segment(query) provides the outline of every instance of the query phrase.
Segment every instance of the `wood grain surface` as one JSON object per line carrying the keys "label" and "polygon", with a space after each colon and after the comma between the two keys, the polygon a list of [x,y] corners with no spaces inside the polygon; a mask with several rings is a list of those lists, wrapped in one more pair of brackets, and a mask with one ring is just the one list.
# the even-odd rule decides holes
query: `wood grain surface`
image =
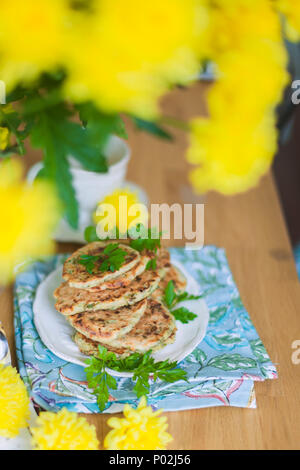
{"label": "wood grain surface", "polygon": [[[273,362],[278,366],[279,380],[256,383],[257,409],[243,409],[227,407],[218,407],[168,413],[169,429],[174,438],[170,448],[180,449],[300,449],[300,365],[294,365],[291,360],[293,340],[300,339],[300,290],[292,253],[283,217],[271,174],[262,179],[258,187],[246,193],[233,197],[226,197],[213,193],[203,196],[195,196],[188,184],[186,164],[184,158],[187,142],[184,132],[172,130],[175,140],[171,142],[160,140],[137,130],[127,121],[132,156],[129,167],[128,179],[142,186],[153,203],[178,203],[205,202],[205,244],[215,244],[225,248],[233,274],[243,301]],[[184,119],[205,113],[204,96],[207,85],[199,84],[190,90],[180,89],[173,91],[162,104],[165,113],[169,116]],[[13,357],[15,362],[13,322],[12,291],[10,286],[2,292],[0,299],[0,318],[8,335]],[[96,425],[99,438],[101,442],[108,429],[106,423],[108,415],[86,415],[88,420]],[[35,161],[40,155],[30,150],[26,158],[27,166]],[[69,251],[73,245],[59,244],[58,251]],[[183,245],[182,241],[166,241],[166,245]]]}

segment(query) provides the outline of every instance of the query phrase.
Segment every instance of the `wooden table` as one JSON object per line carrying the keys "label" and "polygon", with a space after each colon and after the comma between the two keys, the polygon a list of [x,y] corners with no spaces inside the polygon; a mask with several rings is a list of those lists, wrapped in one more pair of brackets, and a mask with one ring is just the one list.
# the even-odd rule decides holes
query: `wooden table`
{"label": "wooden table", "polygon": [[[257,409],[244,409],[221,407],[168,413],[169,429],[175,439],[169,448],[180,449],[282,449],[300,448],[300,365],[294,365],[291,360],[292,342],[300,337],[300,290],[293,257],[282,213],[272,178],[270,174],[263,179],[258,187],[244,194],[233,197],[224,197],[211,192],[205,199],[205,243],[226,247],[229,263],[244,303],[272,360],[278,365],[279,380],[256,383]],[[204,199],[194,196],[187,183],[184,153],[187,143],[182,131],[175,131],[175,142],[171,143],[154,138],[142,132],[137,132],[129,125],[129,143],[132,149],[132,157],[129,170],[129,179],[141,185],[147,192],[152,202],[200,202]],[[166,114],[180,118],[187,118],[204,112],[203,97],[206,86],[202,84],[190,90],[176,90],[164,100],[163,106]],[[11,289],[7,288],[2,294],[0,300],[0,317],[8,334],[11,348],[14,352],[12,296]],[[101,442],[108,429],[106,425],[108,415],[87,415],[87,419],[97,426],[98,435]],[[36,159],[36,153],[30,152],[27,158],[28,163]],[[60,251],[71,248],[65,245],[59,247]]]}

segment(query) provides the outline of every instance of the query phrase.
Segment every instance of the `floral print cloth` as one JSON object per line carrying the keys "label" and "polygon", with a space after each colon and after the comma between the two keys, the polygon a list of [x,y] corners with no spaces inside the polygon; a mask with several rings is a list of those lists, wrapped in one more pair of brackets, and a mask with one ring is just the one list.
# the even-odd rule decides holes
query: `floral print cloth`
{"label": "floral print cloth", "polygon": [[[210,311],[210,318],[206,336],[196,349],[178,365],[187,372],[188,380],[169,383],[158,381],[151,383],[149,402],[153,408],[163,408],[167,411],[172,411],[222,405],[255,408],[254,381],[277,378],[277,373],[242,303],[230,270],[224,250],[213,246],[207,246],[198,250],[186,250],[182,248],[170,248],[171,257],[181,262],[189,272],[199,283],[200,289]],[[50,272],[64,262],[66,255],[57,255],[37,262],[17,276],[14,289],[15,329],[17,354],[20,373],[31,395],[33,402],[44,409],[56,411],[63,407],[73,411],[85,413],[99,413],[95,398],[88,388],[83,367],[60,359],[47,349],[40,339],[34,324],[32,305],[37,287]],[[120,411],[125,403],[137,405],[137,399],[132,391],[133,383],[130,378],[117,378],[117,390],[112,390],[110,398],[105,411],[110,413]]]}

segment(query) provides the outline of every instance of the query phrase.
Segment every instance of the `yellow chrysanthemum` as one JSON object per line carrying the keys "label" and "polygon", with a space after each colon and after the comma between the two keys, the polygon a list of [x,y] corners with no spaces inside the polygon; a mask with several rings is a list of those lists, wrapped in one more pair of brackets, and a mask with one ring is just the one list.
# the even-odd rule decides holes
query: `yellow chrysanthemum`
{"label": "yellow chrysanthemum", "polygon": [[285,31],[288,37],[292,41],[299,41],[300,37],[300,5],[299,0],[275,0],[275,6],[281,14],[282,13],[285,17]]}
{"label": "yellow chrysanthemum", "polygon": [[9,143],[9,130],[5,127],[0,127],[0,150],[5,150],[6,148]]}
{"label": "yellow chrysanthemum", "polygon": [[32,442],[34,449],[39,450],[99,450],[99,443],[96,434],[95,426],[89,424],[85,418],[79,417],[76,413],[68,411],[65,407],[57,413],[49,412],[41,412],[36,421],[37,427],[30,428],[33,437]]}
{"label": "yellow chrysanthemum", "polygon": [[190,175],[191,182],[195,190],[199,193],[214,189],[225,194],[231,194],[244,191],[257,184],[258,180],[270,167],[276,148],[276,137],[275,118],[271,114],[254,127],[241,126],[240,119],[219,121],[200,119],[194,120],[192,124],[191,145],[188,154],[188,158],[191,163],[198,163],[202,165],[193,170]]}
{"label": "yellow chrysanthemum", "polygon": [[269,0],[216,0],[212,9],[213,28],[217,39],[211,43],[212,54],[216,61],[219,73],[218,79],[208,92],[207,100],[209,115],[208,119],[197,119],[192,122],[191,146],[188,152],[188,159],[192,164],[201,164],[191,172],[190,179],[194,188],[198,193],[213,189],[226,194],[244,191],[257,183],[259,179],[269,168],[276,150],[276,134],[274,113],[275,107],[280,100],[288,78],[285,68],[287,63],[287,55],[281,38],[279,19]]}
{"label": "yellow chrysanthemum", "polygon": [[209,58],[216,60],[224,51],[241,50],[247,45],[251,45],[255,41],[265,39],[268,41],[280,41],[281,37],[281,33],[280,24],[278,16],[274,11],[272,4],[269,0],[216,0],[209,3],[209,26],[207,34],[210,40],[209,45]]}
{"label": "yellow chrysanthemum", "polygon": [[160,410],[153,412],[151,407],[147,405],[146,397],[142,397],[137,409],[133,409],[130,405],[126,404],[123,411],[125,418],[110,418],[107,422],[109,426],[113,428],[106,436],[104,442],[104,447],[109,450],[164,450],[173,438],[166,430],[168,426],[166,417],[157,417],[163,412]]}
{"label": "yellow chrysanthemum", "polygon": [[267,43],[263,42],[258,44],[254,42],[248,46],[244,54],[234,50],[224,54],[219,61],[220,76],[218,80],[211,88],[208,94],[207,102],[211,118],[218,119],[225,121],[238,118],[239,122],[243,112],[243,127],[249,127],[255,125],[261,120],[266,113],[275,108],[276,104],[280,101],[284,87],[287,83],[288,79],[288,75],[285,68],[287,61],[287,56],[282,43]]}
{"label": "yellow chrysanthemum", "polygon": [[85,20],[78,21],[77,27],[81,30],[81,34],[75,34],[70,39],[73,47],[68,49],[70,74],[67,84],[67,91],[74,100],[93,99],[101,107],[109,111],[123,111],[132,112],[141,116],[153,116],[156,112],[156,101],[168,88],[170,84],[182,83],[192,79],[199,70],[199,65],[196,52],[198,49],[197,42],[206,29],[207,15],[203,0],[153,0],[149,2],[141,2],[137,0],[103,0],[94,3],[92,15],[86,15]]}
{"label": "yellow chrysanthemum", "polygon": [[0,284],[6,283],[12,279],[14,270],[16,266],[32,257],[48,254],[54,250],[54,244],[51,238],[52,233],[59,216],[59,204],[53,188],[46,182],[36,182],[32,187],[21,181],[22,168],[18,161],[3,161],[0,166],[0,205],[1,209],[0,236]]}
{"label": "yellow chrysanthemum", "polygon": [[4,0],[0,0],[0,78],[5,82],[8,89],[12,88],[19,80],[26,81],[36,78],[39,73],[53,68],[61,64],[62,58],[62,49],[64,42],[68,25],[68,17],[69,9],[67,0],[15,0],[11,2]]}
{"label": "yellow chrysanthemum", "polygon": [[16,369],[10,366],[4,366],[0,364],[0,435],[7,438],[11,438],[16,437],[21,429],[26,427],[29,416],[29,397],[25,385],[21,379]]}
{"label": "yellow chrysanthemum", "polygon": [[102,227],[104,231],[110,232],[116,227],[118,228],[120,233],[125,233],[133,226],[140,223],[145,224],[148,219],[148,211],[146,206],[140,202],[138,194],[130,189],[125,188],[116,190],[112,193],[107,195],[98,205],[94,217],[94,222]]}

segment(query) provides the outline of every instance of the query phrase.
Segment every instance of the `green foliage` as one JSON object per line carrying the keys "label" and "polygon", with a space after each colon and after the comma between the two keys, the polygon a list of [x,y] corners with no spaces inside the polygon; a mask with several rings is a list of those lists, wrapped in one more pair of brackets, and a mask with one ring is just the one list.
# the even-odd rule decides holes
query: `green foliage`
{"label": "green foliage", "polygon": [[138,129],[145,131],[158,137],[164,139],[172,141],[173,139],[172,135],[163,128],[157,124],[153,122],[144,120],[136,117],[132,117],[133,121]]}
{"label": "green foliage", "polygon": [[148,261],[146,266],[146,270],[155,270],[157,266],[157,262],[156,258],[153,258]]}
{"label": "green foliage", "polygon": [[88,244],[89,243],[96,241],[99,241],[99,237],[97,236],[96,227],[94,226],[87,226],[84,232],[84,237]]}
{"label": "green foliage", "polygon": [[[4,112],[5,107],[0,105],[0,124],[8,129],[13,138],[10,145],[4,150],[0,152],[0,157],[7,157],[16,153],[20,155],[25,155],[24,140],[30,135],[32,145],[43,151],[44,168],[37,176],[49,179],[56,185],[59,196],[65,209],[66,219],[72,228],[78,228],[78,205],[72,182],[72,175],[70,170],[68,157],[72,156],[81,164],[84,169],[95,172],[107,172],[108,168],[104,152],[110,135],[115,134],[122,138],[127,138],[126,132],[123,121],[119,115],[102,113],[92,102],[87,102],[74,106],[64,101],[62,90],[65,78],[65,73],[62,69],[52,73],[44,73],[35,84],[29,88],[18,86],[7,94],[7,104],[16,104],[14,111]],[[167,132],[156,124],[136,118],[133,118],[138,128],[142,129],[163,138],[170,139],[171,137]],[[80,9],[84,2],[76,0],[76,4]],[[149,269],[153,269],[154,261],[149,264]],[[82,121],[78,123],[78,117]],[[92,236],[90,231],[88,237]],[[93,240],[97,239],[93,235]]]}
{"label": "green foliage", "polygon": [[[78,206],[72,182],[68,159],[69,155],[78,160],[84,169],[95,172],[107,172],[108,168],[104,153],[104,149],[110,134],[116,134],[124,138],[127,137],[122,119],[117,115],[107,115],[101,112],[91,103],[83,103],[76,108],[66,104],[63,100],[61,89],[65,77],[63,72],[60,71],[54,74],[44,74],[39,81],[34,89],[26,89],[22,87],[18,87],[7,96],[7,103],[18,101],[18,111],[5,113],[0,109],[0,122],[8,128],[11,134],[15,136],[16,143],[1,153],[2,157],[17,153],[21,155],[25,153],[23,140],[30,135],[32,145],[43,150],[44,162],[44,168],[39,175],[54,182],[57,187],[59,195],[65,209],[66,217],[71,227],[78,228]],[[76,120],[77,113],[84,122],[84,126]]]}
{"label": "green foliage", "polygon": [[202,297],[201,295],[196,296],[185,292],[177,294],[175,290],[174,282],[172,280],[168,282],[165,290],[163,300],[164,302],[170,310],[175,319],[180,321],[183,323],[187,323],[193,320],[197,315],[190,311],[186,307],[182,307],[175,309],[173,308],[176,304],[185,300],[196,300]]}
{"label": "green foliage", "polygon": [[84,103],[76,106],[79,112],[79,116],[81,120],[83,125],[88,131],[92,141],[95,146],[99,146],[103,150],[107,142],[108,137],[112,134],[114,134],[122,138],[127,139],[128,137],[125,128],[124,123],[119,115],[115,114],[112,115],[103,113],[90,102]]}
{"label": "green foliage", "polygon": [[197,315],[188,310],[186,307],[181,307],[177,309],[171,311],[172,315],[174,316],[176,320],[178,320],[182,323],[186,324],[188,323],[197,317]]}
{"label": "green foliage", "polygon": [[133,382],[135,382],[133,389],[138,398],[149,393],[150,386],[149,383],[150,376],[152,376],[154,381],[158,379],[171,383],[181,380],[187,380],[185,371],[181,369],[175,369],[177,362],[169,362],[168,360],[157,362],[151,357],[151,350],[144,354],[134,353],[123,359],[118,359],[114,353],[108,352],[106,348],[98,346],[99,351],[98,356],[87,360],[88,367],[85,370],[89,387],[92,389],[97,398],[97,401],[100,411],[103,411],[109,397],[109,389],[116,389],[116,380],[106,372],[106,368],[112,369],[121,372],[133,372]]}
{"label": "green foliage", "polygon": [[99,344],[98,349],[99,349],[98,358],[93,357],[87,360],[88,367],[85,368],[86,376],[88,382],[88,386],[92,389],[97,398],[97,403],[100,411],[103,411],[107,402],[109,398],[109,389],[116,389],[117,387],[116,379],[107,373],[105,369],[106,363],[113,359],[114,354],[107,351],[106,348],[102,347]]}
{"label": "green foliage", "polygon": [[124,263],[127,252],[119,247],[118,243],[111,243],[106,246],[103,251],[100,255],[81,255],[78,260],[78,263],[84,266],[91,275],[97,267],[101,272],[109,271],[114,272],[118,270]]}
{"label": "green foliage", "polygon": [[67,219],[71,227],[76,228],[78,224],[78,207],[74,189],[72,185],[72,177],[70,171],[69,164],[67,159],[68,151],[61,133],[60,124],[62,124],[62,118],[59,112],[53,112],[49,112],[42,111],[36,119],[31,131],[31,142],[34,147],[42,148],[44,153],[44,167],[42,171],[39,175],[52,181],[56,184],[60,198],[64,205]]}
{"label": "green foliage", "polygon": [[[127,232],[127,236],[132,239],[130,241],[130,246],[136,250],[140,252],[144,250],[151,251],[156,253],[161,244],[160,238],[161,234],[152,229],[146,229],[142,224],[138,224],[135,228],[135,232],[139,234],[139,238],[131,238],[131,235],[133,235],[132,229]],[[99,240],[96,230],[96,226],[88,226],[85,230],[84,235],[85,239],[88,243]],[[151,269],[155,270],[157,266],[157,261],[155,257],[149,260],[146,266],[147,270]],[[118,230],[116,227],[116,235],[118,238]]]}
{"label": "green foliage", "polygon": [[[146,227],[142,224],[138,224],[135,228],[134,239],[133,236],[133,231],[131,230],[128,231],[128,236],[131,237],[130,244],[131,247],[140,252],[145,251],[143,250],[150,251],[156,253],[158,248],[160,248],[161,244],[161,232],[159,232],[153,228],[146,229]],[[146,269],[156,269],[156,258],[152,258],[147,264]]]}

